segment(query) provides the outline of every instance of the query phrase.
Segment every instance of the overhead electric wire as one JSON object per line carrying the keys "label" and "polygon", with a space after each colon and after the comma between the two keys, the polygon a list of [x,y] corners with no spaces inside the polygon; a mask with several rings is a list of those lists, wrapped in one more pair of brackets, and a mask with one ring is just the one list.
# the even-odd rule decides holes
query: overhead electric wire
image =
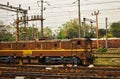
{"label": "overhead electric wire", "polygon": [[[116,10],[120,10],[120,8],[108,8],[106,9],[99,9],[99,11],[111,11]],[[69,11],[65,10],[61,10],[63,11],[51,12],[52,11],[46,13],[58,13],[62,12],[66,13],[71,12],[75,12],[77,10],[70,10],[72,11],[68,10]],[[81,12],[94,11],[98,9],[93,9],[91,10],[81,10]],[[35,11],[35,13],[36,13],[36,12]],[[34,13],[33,12],[33,14],[34,14]]]}
{"label": "overhead electric wire", "polygon": [[[66,4],[64,3],[64,4],[60,4],[58,5],[57,4],[54,6],[52,5],[53,6],[47,7],[48,10],[51,10],[51,9],[58,9],[58,10],[62,8],[71,8],[71,7],[77,7],[76,5],[78,4],[72,4],[72,2],[71,3],[68,3]],[[74,13],[75,12],[76,13],[77,10],[74,10],[74,11],[70,9],[67,9],[67,10],[62,10],[62,11],[50,11],[50,12],[49,11],[46,11],[47,14],[49,14],[49,13],[59,13],[59,15],[61,15],[61,16],[65,14],[67,18],[68,17],[65,13],[71,12],[72,13],[73,12]],[[86,6],[86,5],[97,5],[97,4],[101,5],[101,4],[109,4],[109,3],[119,3],[120,1],[94,2],[94,3],[85,3],[85,4],[81,4],[81,6]],[[113,11],[113,10],[120,10],[119,6],[118,8],[107,8],[107,9],[99,9],[100,11]],[[39,13],[34,12],[33,14],[32,11],[34,11],[34,10],[37,11],[39,9],[39,11],[40,11],[39,7],[38,8],[32,7],[31,12],[32,14],[29,15],[41,14]],[[81,10],[81,13],[83,13],[83,12],[87,12],[87,11],[94,11],[98,9],[92,9],[92,10]],[[47,17],[46,18],[48,18],[48,17],[53,17],[53,18],[56,18],[55,15],[53,16],[53,15],[51,15],[49,16],[47,15]],[[57,22],[55,22],[55,20],[50,20],[53,21],[54,23],[57,23]],[[73,17],[71,15],[68,16]],[[58,16],[57,14],[56,16]],[[21,4],[24,5],[24,4]],[[75,15],[75,14],[72,14]],[[61,14],[61,13],[63,13]],[[56,1],[56,0],[55,0]],[[59,2],[58,2],[59,3]],[[30,4],[29,4],[30,5]],[[57,5],[57,6],[56,6]],[[68,10],[68,11],[67,10]],[[71,11],[70,11],[71,10]],[[116,16],[117,16],[117,15]],[[61,17],[62,18],[62,17]]]}
{"label": "overhead electric wire", "polygon": [[109,1],[105,2],[98,2],[92,3],[82,4],[85,5],[90,5],[101,4],[113,3],[120,3],[120,1]]}
{"label": "overhead electric wire", "polygon": [[[67,5],[60,7],[62,6],[57,6],[47,7],[47,9],[51,9],[60,8],[58,9],[62,8],[71,7],[76,7],[76,5],[72,4],[74,5]],[[109,2],[105,2],[93,3],[85,4],[81,4],[81,6],[88,5],[96,4],[100,4],[113,3],[120,2],[120,1],[113,1]],[[30,10],[35,10],[39,8],[34,8]]]}

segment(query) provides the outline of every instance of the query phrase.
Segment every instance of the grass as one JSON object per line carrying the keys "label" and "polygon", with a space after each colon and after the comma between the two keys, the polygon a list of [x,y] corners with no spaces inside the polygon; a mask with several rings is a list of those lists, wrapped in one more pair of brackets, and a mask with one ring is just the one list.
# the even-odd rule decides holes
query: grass
{"label": "grass", "polygon": [[97,65],[110,65],[117,66],[115,65],[120,66],[120,58],[97,58],[94,60],[94,64]]}
{"label": "grass", "polygon": [[[116,55],[112,54],[114,55],[108,54],[104,54],[106,55],[93,55],[98,58],[95,58],[94,63],[96,65],[101,65],[114,66],[120,66],[120,58],[113,58],[116,57],[120,57],[120,55],[118,55],[120,54]],[[108,49],[108,51],[103,53],[119,53],[120,53],[120,48],[116,49]],[[104,58],[99,58],[101,57],[106,57]],[[98,53],[102,53],[104,52],[100,52]],[[94,52],[96,52],[95,49]],[[111,57],[110,58],[110,56],[111,56]],[[108,57],[109,57],[109,58],[108,59]]]}

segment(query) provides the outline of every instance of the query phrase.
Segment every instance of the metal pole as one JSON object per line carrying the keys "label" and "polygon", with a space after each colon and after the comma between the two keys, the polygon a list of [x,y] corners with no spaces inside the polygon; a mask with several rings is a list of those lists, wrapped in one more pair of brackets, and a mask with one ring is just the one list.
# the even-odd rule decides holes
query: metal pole
{"label": "metal pole", "polygon": [[32,38],[35,39],[34,34],[34,22],[32,25]]}
{"label": "metal pole", "polygon": [[108,27],[107,22],[108,20],[106,16],[105,20],[106,24],[106,50],[108,47],[108,34],[107,25]]}
{"label": "metal pole", "polygon": [[97,48],[99,48],[99,44],[98,37],[98,15],[96,13],[96,31],[97,43]]}
{"label": "metal pole", "polygon": [[43,31],[43,0],[41,0],[41,32],[42,38],[44,36]]}
{"label": "metal pole", "polygon": [[99,36],[98,31],[98,17],[99,11],[96,12],[95,10],[94,13],[91,14],[96,16],[96,32],[97,44],[97,48],[99,48],[99,41],[98,38],[99,38],[98,34]]}
{"label": "metal pole", "polygon": [[93,37],[93,23],[94,22],[90,21],[91,25],[91,37]]}
{"label": "metal pole", "polygon": [[86,25],[85,26],[86,22],[85,23],[86,19],[84,18],[83,18],[83,29],[84,33],[83,33],[85,38],[86,34],[86,27],[85,29]]}
{"label": "metal pole", "polygon": [[23,16],[24,18],[24,40],[26,40],[26,32],[27,34],[26,29],[26,14],[25,12]]}
{"label": "metal pole", "polygon": [[18,15],[18,11],[17,9],[17,14],[16,27],[16,41],[19,41],[19,20]]}
{"label": "metal pole", "polygon": [[78,14],[79,26],[79,39],[81,37],[80,33],[81,25],[81,19],[80,6],[80,0],[78,0]]}
{"label": "metal pole", "polygon": [[92,30],[93,24],[92,20],[91,22],[90,20],[91,28],[91,34],[93,31]]}

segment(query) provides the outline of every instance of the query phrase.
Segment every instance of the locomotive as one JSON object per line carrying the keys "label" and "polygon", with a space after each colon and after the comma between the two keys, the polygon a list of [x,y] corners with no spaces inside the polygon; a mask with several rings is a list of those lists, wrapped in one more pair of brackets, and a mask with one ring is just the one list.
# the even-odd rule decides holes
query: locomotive
{"label": "locomotive", "polygon": [[44,39],[29,41],[15,41],[9,42],[1,41],[0,44],[0,63],[4,63],[11,64],[9,63],[16,64],[20,63],[25,64],[61,64],[65,65],[69,64],[76,65],[88,65],[92,63],[93,56],[92,55],[92,42],[90,38],[86,37],[87,38],[80,38],[66,39],[62,40],[56,39]]}

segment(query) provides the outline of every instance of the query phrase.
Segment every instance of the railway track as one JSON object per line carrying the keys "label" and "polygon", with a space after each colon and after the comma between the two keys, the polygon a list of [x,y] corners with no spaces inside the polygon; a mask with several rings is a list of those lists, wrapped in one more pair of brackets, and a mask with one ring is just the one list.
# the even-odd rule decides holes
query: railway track
{"label": "railway track", "polygon": [[104,52],[99,52],[97,53],[93,53],[94,57],[94,63],[97,67],[97,65],[112,66],[118,66],[119,68],[120,64],[120,52],[108,52],[102,53]]}
{"label": "railway track", "polygon": [[100,56],[98,57],[103,56],[103,57],[106,56],[110,56],[113,57],[111,56],[116,57],[120,57],[120,53],[108,53],[104,52],[106,53],[101,52],[103,53],[99,52],[97,53],[93,53],[94,56]]}
{"label": "railway track", "polygon": [[8,77],[8,79],[12,78],[10,79],[15,79],[16,76],[23,76],[24,78],[25,79],[34,79],[38,78],[43,79],[41,78],[46,79],[50,78],[55,79],[59,79],[57,78],[64,79],[120,79],[120,68],[118,67],[96,67],[92,68],[84,67],[39,67],[35,66],[37,67],[33,66],[35,67],[29,66],[31,67],[27,67],[23,66],[25,67],[19,67],[21,68],[15,67],[0,67],[1,75],[0,74],[0,79],[2,78],[7,79]]}

